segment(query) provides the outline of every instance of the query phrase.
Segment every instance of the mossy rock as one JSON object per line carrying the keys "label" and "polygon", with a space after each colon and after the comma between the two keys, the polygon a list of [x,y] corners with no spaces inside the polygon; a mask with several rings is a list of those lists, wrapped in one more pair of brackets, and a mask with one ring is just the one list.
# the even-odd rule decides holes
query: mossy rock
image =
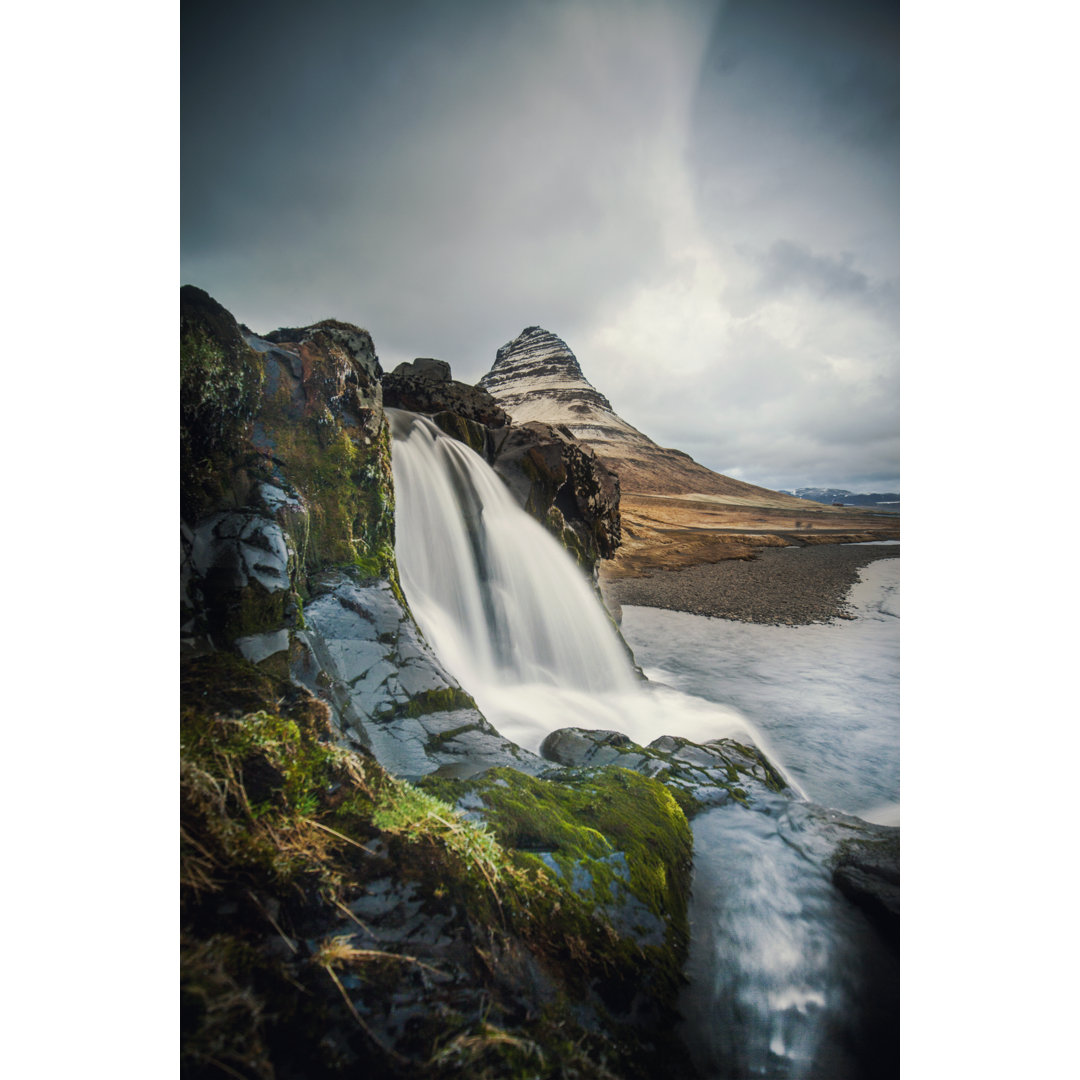
{"label": "mossy rock", "polygon": [[[471,822],[437,795],[393,779],[371,757],[341,749],[328,740],[327,706],[282,678],[235,657],[219,654],[185,661],[181,673],[181,1074],[185,1077],[433,1077],[649,1077],[676,1060],[670,1007],[679,974],[674,946],[643,947],[615,927],[601,904],[546,868],[533,853],[506,847],[492,827]],[[628,852],[632,888],[658,911],[681,902],[689,883],[689,835],[677,809],[662,789],[630,774],[611,777],[573,794],[538,788],[508,769],[489,774],[494,790],[508,791],[503,814],[505,834],[525,838],[531,830],[602,867],[608,847]]]}
{"label": "mossy rock", "polygon": [[[564,942],[589,942],[574,962],[599,980],[608,1005],[619,1012],[643,994],[659,1009],[673,1005],[688,938],[686,914],[691,878],[692,832],[678,803],[661,783],[616,766],[567,783],[533,777],[510,769],[494,769],[472,780],[425,779],[420,786],[482,819],[525,871],[547,875],[556,885],[573,890],[576,900],[561,916],[564,941],[558,954],[563,963],[570,958]],[[597,924],[605,925],[604,934],[596,935]]]}
{"label": "mossy rock", "polygon": [[208,508],[230,502],[234,458],[240,453],[256,409],[265,374],[258,355],[246,344],[232,315],[204,291],[189,285],[181,290],[180,327],[180,407],[181,507],[184,518],[193,521]]}
{"label": "mossy rock", "polygon": [[290,552],[288,580],[263,590],[231,573],[239,558],[224,545],[187,585],[188,606],[181,614],[195,639],[208,637],[218,647],[228,647],[237,637],[302,625],[302,602],[310,596],[310,579],[324,570],[351,567],[362,577],[387,579],[400,598],[394,543],[394,498],[389,429],[381,407],[380,368],[369,333],[354,325],[330,319],[306,328],[277,331],[267,337],[274,348],[242,333],[233,316],[203,291],[187,285],[181,292],[181,517],[205,553],[206,521],[223,512],[262,518],[283,530]]}

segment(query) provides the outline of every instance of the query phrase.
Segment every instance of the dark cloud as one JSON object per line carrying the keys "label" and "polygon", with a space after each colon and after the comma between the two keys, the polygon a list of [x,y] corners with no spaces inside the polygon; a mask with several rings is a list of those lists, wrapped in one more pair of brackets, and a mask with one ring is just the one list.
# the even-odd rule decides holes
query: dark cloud
{"label": "dark cloud", "polygon": [[805,290],[823,299],[847,299],[862,305],[895,325],[899,319],[899,289],[897,280],[874,281],[864,272],[856,268],[854,255],[847,251],[836,257],[816,255],[805,247],[786,240],[777,240],[763,256],[755,257],[760,273],[752,288],[756,296],[780,295],[797,290]]}
{"label": "dark cloud", "polygon": [[[810,446],[824,447],[814,473],[788,482],[845,485],[866,464],[857,444],[876,422],[895,430],[897,228],[896,5],[702,0],[400,1],[396,3],[188,3],[182,9],[182,260],[184,279],[206,288],[248,324],[263,330],[335,315],[367,326],[386,365],[421,354],[449,359],[456,376],[473,382],[489,367],[497,347],[531,323],[547,326],[571,343],[588,376],[629,420],[660,441],[681,446],[715,469],[728,464],[762,483],[812,465]],[[842,417],[855,408],[866,418],[856,434]]]}

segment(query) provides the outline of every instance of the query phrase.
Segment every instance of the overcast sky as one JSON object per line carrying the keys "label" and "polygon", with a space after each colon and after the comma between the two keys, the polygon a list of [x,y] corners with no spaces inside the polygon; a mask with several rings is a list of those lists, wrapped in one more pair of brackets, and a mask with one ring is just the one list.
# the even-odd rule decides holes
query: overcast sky
{"label": "overcast sky", "polygon": [[835,486],[867,491],[899,490],[899,4],[832,0],[415,0],[290,4],[185,0],[182,6],[182,280],[206,289],[257,332],[336,316],[370,329],[384,369],[420,355],[446,359],[456,378],[473,383],[492,365],[497,347],[537,323],[563,337],[618,413],[658,442],[687,451],[711,469],[770,487]]}

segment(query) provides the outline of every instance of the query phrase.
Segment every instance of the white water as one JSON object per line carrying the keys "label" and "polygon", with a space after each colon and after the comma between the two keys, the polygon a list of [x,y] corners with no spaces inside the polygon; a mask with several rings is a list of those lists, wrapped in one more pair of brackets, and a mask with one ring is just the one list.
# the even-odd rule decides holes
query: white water
{"label": "white water", "polygon": [[620,731],[642,745],[664,735],[675,735],[701,742],[731,735],[751,739],[783,773],[784,769],[765,736],[741,711],[656,683],[641,683],[588,579],[553,537],[518,506],[500,478],[474,451],[444,434],[425,417],[390,409],[398,527],[396,546],[403,590],[421,630],[440,658],[502,735],[535,752],[549,732],[569,726]]}
{"label": "white water", "polygon": [[680,998],[681,1032],[701,1076],[710,1080],[863,1080],[894,1075],[897,1061],[898,958],[832,885],[826,863],[830,847],[815,827],[810,805],[781,797],[767,798],[769,805],[751,812],[734,803],[703,813],[693,820],[695,854],[689,959],[685,971],[688,982]]}

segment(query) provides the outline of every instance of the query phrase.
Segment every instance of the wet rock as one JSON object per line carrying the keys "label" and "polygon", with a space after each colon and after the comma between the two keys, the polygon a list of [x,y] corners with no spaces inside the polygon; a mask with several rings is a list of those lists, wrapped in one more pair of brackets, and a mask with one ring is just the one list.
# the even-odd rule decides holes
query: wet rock
{"label": "wet rock", "polygon": [[868,826],[865,835],[848,839],[841,844],[833,862],[832,879],[837,888],[853,903],[860,907],[887,938],[898,944],[900,913],[900,846],[899,829],[880,826]]}
{"label": "wet rock", "polygon": [[628,737],[616,731],[591,730],[564,728],[551,733],[545,738],[540,748],[541,757],[568,767],[605,765],[618,762],[625,767],[632,767],[623,758],[629,758],[625,750],[634,745]]}
{"label": "wet rock", "polygon": [[543,757],[563,767],[563,771],[543,774],[568,778],[599,766],[617,765],[662,781],[672,792],[688,817],[709,806],[721,805],[732,799],[746,805],[787,790],[785,781],[757,748],[731,739],[717,739],[701,745],[679,737],[663,736],[643,748],[619,732],[575,728],[556,730],[546,738],[540,748]]}
{"label": "wet rock", "polygon": [[437,659],[398,602],[389,584],[378,580],[359,583],[343,573],[319,580],[320,593],[305,606],[305,629],[292,634],[296,646],[291,667],[292,677],[324,698],[333,710],[338,727],[348,738],[370,750],[389,773],[413,779],[436,772],[465,774],[503,764],[534,773],[545,767],[542,760],[505,739],[485,720],[473,701]]}
{"label": "wet rock", "polygon": [[622,950],[628,943],[648,966],[637,983],[608,984],[599,991],[609,1009],[624,1016],[644,1016],[648,998],[679,982],[687,926],[683,917],[690,883],[690,830],[678,803],[663,785],[617,765],[539,778],[504,768],[466,781],[424,780],[424,789],[468,812],[471,819],[487,824],[502,845],[518,850],[522,866],[542,866],[548,878],[581,898],[593,916],[611,928],[609,940]]}

